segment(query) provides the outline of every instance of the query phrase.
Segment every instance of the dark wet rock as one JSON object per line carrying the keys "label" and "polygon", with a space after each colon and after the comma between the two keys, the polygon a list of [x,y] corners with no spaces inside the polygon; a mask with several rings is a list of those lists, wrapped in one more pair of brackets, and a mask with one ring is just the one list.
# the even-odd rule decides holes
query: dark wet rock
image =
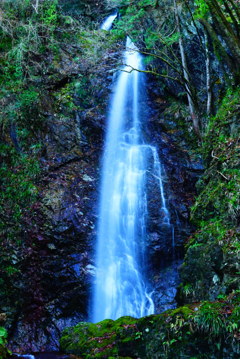
{"label": "dark wet rock", "polygon": [[[41,111],[45,123],[36,135],[43,144],[41,159],[42,172],[38,182],[39,198],[24,219],[25,229],[20,238],[25,242],[23,248],[17,250],[20,272],[18,280],[14,279],[16,287],[4,308],[8,314],[8,326],[10,330],[10,349],[21,352],[34,352],[59,349],[58,341],[60,333],[65,327],[74,325],[80,321],[87,320],[91,287],[95,275],[94,260],[94,251],[96,236],[101,159],[106,128],[107,109],[110,93],[117,76],[114,72],[118,65],[120,56],[117,50],[107,52],[101,64],[91,69],[85,62],[77,63],[72,60],[78,50],[70,47],[62,54],[60,63],[55,63],[43,81],[49,90],[41,100]],[[182,257],[183,242],[192,231],[192,227],[189,223],[189,207],[193,204],[194,187],[202,169],[201,161],[190,157],[188,145],[182,139],[182,133],[172,118],[162,116],[168,102],[159,96],[161,89],[156,90],[156,83],[149,83],[150,96],[154,97],[148,110],[144,109],[144,116],[148,118],[146,137],[148,143],[156,146],[163,168],[164,188],[171,219],[169,226],[163,225],[164,214],[161,210],[159,188],[149,175],[149,212],[147,246],[147,264],[149,281],[153,291],[157,313],[176,306],[176,289],[179,283],[177,260]],[[84,99],[77,93],[79,72],[86,80]],[[71,104],[58,101],[56,96],[62,88],[71,98]],[[72,82],[75,87],[74,95],[68,87]],[[118,44],[120,50],[123,43]]]}
{"label": "dark wet rock", "polygon": [[179,273],[179,268],[182,262],[182,260],[173,259],[169,264],[165,263],[161,263],[162,265],[162,269],[158,271],[158,272],[154,277],[154,289],[153,297],[156,308],[155,309],[156,313],[161,313],[167,310],[176,308],[177,304],[176,300],[177,290],[178,286],[180,282]]}
{"label": "dark wet rock", "polygon": [[59,335],[65,327],[70,326],[88,318],[92,282],[95,275],[94,260],[94,246],[96,239],[96,231],[99,179],[99,167],[101,159],[109,95],[112,85],[113,71],[120,57],[116,50],[106,50],[102,62],[90,66],[87,61],[73,61],[82,50],[67,44],[65,49],[59,53],[59,60],[53,62],[51,58],[44,58],[48,71],[41,80],[41,86],[45,86],[46,92],[41,98],[39,109],[43,120],[35,134],[42,146],[40,155],[41,171],[37,184],[39,192],[37,200],[23,218],[23,230],[19,236],[23,245],[15,249],[19,272],[14,275],[8,294],[4,296],[1,310],[7,313],[7,326],[9,330],[9,348],[14,351],[24,353],[59,350]]}
{"label": "dark wet rock", "polygon": [[239,276],[235,274],[239,272],[239,253],[234,251],[224,252],[220,245],[214,244],[205,244],[203,243],[194,245],[188,249],[185,259],[180,271],[181,279],[183,283],[181,286],[181,295],[180,302],[195,302],[208,299],[209,300],[216,300],[220,296],[227,295],[233,291],[238,290],[240,283]]}
{"label": "dark wet rock", "polygon": [[[95,229],[97,212],[99,173],[98,169],[102,145],[104,116],[95,108],[90,111],[82,112],[73,111],[62,104],[62,108],[55,111],[51,96],[44,102],[44,111],[46,119],[41,135],[44,145],[41,158],[42,170],[38,185],[39,189],[39,199],[33,206],[31,215],[24,218],[25,228],[22,238],[25,246],[18,250],[19,266],[20,270],[18,282],[15,277],[15,290],[9,299],[9,305],[5,307],[8,317],[7,325],[10,333],[10,341],[9,346],[13,351],[24,352],[33,352],[58,350],[59,346],[58,340],[61,332],[64,328],[87,318],[91,284],[94,273],[93,260],[93,245],[96,235]],[[62,76],[68,75],[70,80],[75,71],[69,61],[61,71]],[[107,96],[102,101],[102,106],[106,112]],[[54,89],[65,84],[56,82]]]}
{"label": "dark wet rock", "polygon": [[[181,269],[181,277],[183,281],[189,283],[189,290],[194,282],[194,288],[197,282],[198,284],[194,291],[194,301],[199,301],[205,298],[209,298],[211,300],[215,300],[217,297],[220,289],[218,285],[214,287],[211,292],[210,288],[215,281],[215,285],[220,280],[217,275],[220,275],[220,269],[223,258],[223,254],[220,247],[216,246],[205,246],[204,244],[191,248],[188,252],[185,258],[184,263]],[[192,302],[192,296],[188,295]],[[189,271],[191,272],[191,276],[189,276]]]}

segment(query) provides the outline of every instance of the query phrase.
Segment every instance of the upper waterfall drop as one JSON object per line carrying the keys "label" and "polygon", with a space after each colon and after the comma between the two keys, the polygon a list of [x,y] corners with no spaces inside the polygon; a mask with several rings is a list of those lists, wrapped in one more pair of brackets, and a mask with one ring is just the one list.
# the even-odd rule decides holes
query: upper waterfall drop
{"label": "upper waterfall drop", "polygon": [[108,17],[106,19],[102,24],[100,27],[100,29],[105,30],[107,31],[111,29],[113,22],[117,16],[117,12],[116,14],[111,15]]}
{"label": "upper waterfall drop", "polygon": [[161,171],[161,165],[155,148],[144,143],[142,128],[143,119],[141,105],[144,99],[140,90],[144,90],[144,75],[135,69],[140,70],[144,69],[141,55],[131,39],[127,38],[122,70],[119,75],[110,105],[103,163],[98,230],[96,257],[97,277],[93,295],[93,321],[97,322],[107,318],[116,319],[122,316],[140,317],[154,313],[154,305],[146,276],[145,248],[146,244],[146,222],[148,215],[148,205],[147,178],[149,170],[149,163],[151,163],[152,173],[158,180],[160,206],[164,216],[165,224],[171,223],[164,195]]}

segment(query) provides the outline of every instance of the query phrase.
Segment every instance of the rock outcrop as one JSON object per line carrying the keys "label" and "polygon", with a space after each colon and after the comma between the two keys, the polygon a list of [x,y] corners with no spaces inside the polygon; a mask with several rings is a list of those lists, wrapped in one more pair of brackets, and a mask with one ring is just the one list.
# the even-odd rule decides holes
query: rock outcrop
{"label": "rock outcrop", "polygon": [[180,307],[172,311],[168,311],[159,315],[153,315],[138,319],[127,317],[123,317],[115,321],[109,320],[105,320],[96,324],[82,322],[76,326],[65,330],[60,341],[62,350],[70,354],[74,354],[83,358],[108,358],[112,357],[129,358],[147,358],[145,359],[160,358],[168,359],[177,358],[190,358],[197,357],[202,358],[207,357],[211,358],[236,359],[239,357],[239,345],[238,347],[239,333],[235,330],[238,317],[237,307],[239,304],[239,295],[227,298],[225,301],[213,302],[206,302],[189,306]]}

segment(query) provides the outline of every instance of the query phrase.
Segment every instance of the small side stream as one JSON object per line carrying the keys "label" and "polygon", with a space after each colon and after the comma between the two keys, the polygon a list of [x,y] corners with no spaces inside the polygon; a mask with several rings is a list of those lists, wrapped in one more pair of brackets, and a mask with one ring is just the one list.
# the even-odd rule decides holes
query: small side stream
{"label": "small side stream", "polygon": [[32,354],[14,354],[9,358],[12,359],[68,359],[71,357],[68,355],[55,352],[51,352],[49,353],[34,353],[34,355]]}

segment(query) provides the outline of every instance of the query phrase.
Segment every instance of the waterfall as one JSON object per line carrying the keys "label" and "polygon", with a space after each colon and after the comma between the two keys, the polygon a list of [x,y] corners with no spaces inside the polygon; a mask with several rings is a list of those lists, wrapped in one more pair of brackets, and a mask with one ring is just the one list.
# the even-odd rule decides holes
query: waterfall
{"label": "waterfall", "polygon": [[142,123],[141,106],[142,98],[140,88],[144,88],[143,74],[132,69],[143,69],[142,58],[131,39],[127,38],[124,60],[125,65],[119,75],[111,102],[109,111],[107,132],[103,162],[98,231],[96,258],[97,275],[93,296],[93,321],[97,322],[107,318],[115,319],[125,315],[140,317],[152,314],[154,310],[154,305],[145,272],[146,221],[148,216],[148,208],[147,179],[149,175],[149,163],[151,163],[151,174],[157,179],[159,191],[159,206],[163,216],[163,224],[170,225],[170,218],[164,194],[161,167],[160,161],[155,147],[145,144],[142,131]]}
{"label": "waterfall", "polygon": [[102,24],[100,28],[103,30],[106,30],[107,31],[111,29],[113,21],[114,21],[117,16],[117,14],[112,14],[114,15],[111,15],[108,17],[106,19]]}

